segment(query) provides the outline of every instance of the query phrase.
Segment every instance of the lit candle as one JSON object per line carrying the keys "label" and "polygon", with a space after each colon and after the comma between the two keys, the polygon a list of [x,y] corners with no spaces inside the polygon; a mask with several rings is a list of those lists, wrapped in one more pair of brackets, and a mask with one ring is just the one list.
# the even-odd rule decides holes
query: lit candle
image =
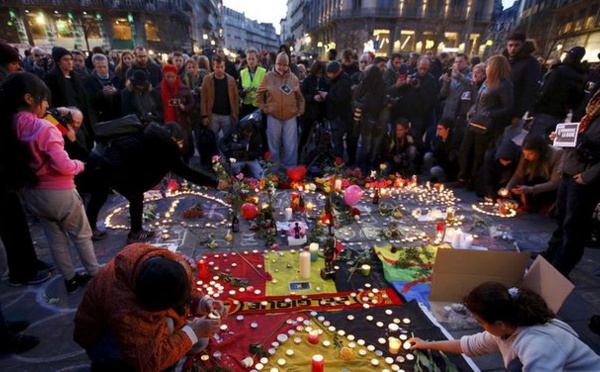
{"label": "lit candle", "polygon": [[309,331],[308,337],[309,341],[311,344],[315,344],[319,343],[319,333],[317,329]]}
{"label": "lit candle", "polygon": [[462,248],[467,249],[471,248],[473,241],[473,236],[470,234],[466,234],[463,241]]}
{"label": "lit candle", "polygon": [[310,277],[311,261],[311,253],[307,250],[304,251],[299,254],[299,264],[300,278],[305,279],[309,279]]}
{"label": "lit candle", "polygon": [[306,207],[307,210],[314,210],[315,208],[315,204],[309,201],[310,202],[307,202],[305,207]]}
{"label": "lit candle", "polygon": [[292,221],[293,211],[291,207],[286,207],[284,213],[285,211],[285,219],[288,221]]}
{"label": "lit candle", "polygon": [[336,191],[340,191],[342,187],[342,180],[340,179],[336,179],[334,183],[334,188]]}
{"label": "lit candle", "polygon": [[452,207],[448,207],[446,210],[446,219],[449,221],[453,221],[455,217],[455,209]]}
{"label": "lit candle", "polygon": [[310,258],[313,262],[318,260],[318,256],[319,244],[317,243],[311,243],[309,247],[310,253]]}
{"label": "lit candle", "polygon": [[324,358],[322,355],[316,354],[318,355],[313,355],[312,360],[312,372],[324,372]]}
{"label": "lit candle", "polygon": [[361,266],[361,271],[364,276],[369,276],[371,271],[371,269],[370,265],[365,264]]}
{"label": "lit candle", "polygon": [[401,346],[401,342],[400,339],[394,337],[390,337],[388,338],[389,352],[392,354],[396,354],[398,353]]}
{"label": "lit candle", "polygon": [[208,266],[206,260],[202,259],[197,262],[198,279],[208,279],[209,277]]}
{"label": "lit candle", "polygon": [[453,248],[460,248],[461,246],[463,237],[463,233],[461,229],[460,228],[456,230],[452,239],[452,243],[451,243]]}

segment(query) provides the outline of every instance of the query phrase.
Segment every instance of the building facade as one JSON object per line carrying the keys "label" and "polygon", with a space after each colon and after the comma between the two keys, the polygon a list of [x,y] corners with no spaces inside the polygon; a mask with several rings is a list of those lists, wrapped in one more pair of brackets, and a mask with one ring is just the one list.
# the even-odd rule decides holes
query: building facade
{"label": "building facade", "polygon": [[260,50],[275,51],[279,48],[280,40],[279,35],[277,34],[273,25],[269,23],[262,23],[246,18],[245,14],[223,6],[223,33],[224,45],[230,52],[243,51],[250,47]]}
{"label": "building facade", "polygon": [[590,62],[599,62],[598,54],[600,53],[600,2],[596,0],[522,0],[520,11],[518,30],[526,33],[529,38],[535,40],[539,54],[548,59],[560,58],[570,49],[575,46],[582,46],[586,48],[586,54],[584,59]]}
{"label": "building facade", "polygon": [[139,44],[157,52],[166,52],[179,49],[197,51],[213,39],[215,44],[219,43],[220,16],[221,0],[206,0],[200,1],[182,0],[52,0],[0,0],[0,37],[11,43],[23,45],[33,45],[48,49],[54,46],[60,46],[70,49],[90,50],[97,45],[107,49],[131,49]]}
{"label": "building facade", "polygon": [[395,52],[423,52],[431,49],[438,53],[444,51],[456,52],[460,51],[475,55],[484,53],[486,47],[484,38],[487,27],[491,23],[495,0],[309,0],[304,2],[303,15],[304,24],[303,28],[308,37],[304,36],[302,49],[322,55],[330,48],[344,49],[351,48],[358,52],[372,51],[378,54],[385,55]]}

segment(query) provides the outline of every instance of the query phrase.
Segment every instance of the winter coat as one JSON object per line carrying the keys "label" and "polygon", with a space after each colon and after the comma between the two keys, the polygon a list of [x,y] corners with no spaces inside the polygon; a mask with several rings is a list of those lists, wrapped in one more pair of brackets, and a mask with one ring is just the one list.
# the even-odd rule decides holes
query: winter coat
{"label": "winter coat", "polygon": [[302,81],[301,89],[305,102],[305,109],[304,118],[307,120],[322,120],[325,115],[325,101],[318,102],[314,100],[314,96],[320,91],[329,92],[329,84],[325,77],[318,78],[310,74]]}
{"label": "winter coat", "polygon": [[134,292],[134,288],[140,269],[147,260],[154,257],[162,257],[179,262],[185,268],[190,282],[192,303],[197,305],[199,297],[192,270],[184,258],[168,250],[145,244],[134,244],[126,247],[104,266],[87,286],[84,296],[75,316],[74,341],[87,350],[91,350],[98,345],[107,332],[115,339],[120,353],[128,365],[135,371],[162,371],[173,365],[192,349],[193,342],[189,335],[191,328],[186,325],[187,319],[172,309],[157,311],[148,311],[140,305]]}
{"label": "winter coat", "polygon": [[474,107],[474,116],[480,115],[492,119],[488,130],[498,133],[502,131],[510,122],[511,115],[514,111],[513,90],[513,83],[509,80],[503,80],[495,87],[489,87],[485,81],[478,94],[477,101]]}
{"label": "winter coat", "polygon": [[585,75],[580,71],[573,67],[565,64],[561,64],[553,69],[545,76],[538,96],[533,108],[534,113],[541,113],[561,118],[565,118],[569,109],[576,109],[583,98],[584,94]]}
{"label": "winter coat", "polygon": [[[201,115],[208,120],[210,126],[212,118],[212,112],[215,100],[215,94],[214,73],[211,73],[203,79],[201,91]],[[226,74],[227,84],[227,89],[230,108],[231,113],[230,114],[232,123],[237,123],[239,118],[239,98],[236,80],[230,75]]]}
{"label": "winter coat", "polygon": [[341,72],[336,78],[330,81],[330,88],[325,102],[326,104],[326,115],[329,120],[339,119],[348,124],[352,119],[352,84],[348,76],[345,72]]}
{"label": "winter coat", "polygon": [[145,67],[140,66],[137,62],[134,61],[131,67],[127,71],[125,75],[128,80],[132,80],[133,74],[136,70],[141,70],[146,72],[148,79],[152,86],[156,88],[159,85],[163,78],[162,73],[160,66],[153,62],[149,60]]}
{"label": "winter coat", "polygon": [[[257,100],[259,105],[259,109],[266,114],[283,121],[288,120],[303,115],[305,108],[305,101],[301,91],[298,78],[288,70],[284,74],[280,74],[274,70],[266,74],[259,90],[261,92],[257,94]],[[281,89],[285,87],[287,91],[286,93]]]}
{"label": "winter coat", "polygon": [[[468,70],[462,72],[448,82],[442,81],[442,86],[440,90],[440,97],[445,99],[442,116],[442,118],[451,118],[454,120],[465,117],[469,106],[470,108],[471,104],[463,105],[463,101],[467,101],[471,102],[475,100],[477,92],[473,83],[471,74]],[[465,112],[464,107],[468,107]]]}
{"label": "winter coat", "polygon": [[[175,115],[175,121],[181,126],[183,130],[191,132],[192,128],[192,124],[190,116],[194,108],[195,101],[190,89],[182,82],[179,87],[178,92],[172,97],[180,100],[184,107],[183,111],[180,107],[173,107]],[[161,97],[161,85],[157,89],[157,95]],[[161,100],[163,107],[164,112],[165,102]]]}
{"label": "winter coat", "polygon": [[525,112],[531,109],[537,95],[538,85],[538,77],[540,73],[540,67],[535,57],[532,56],[533,51],[527,42],[523,47],[518,55],[513,58],[509,58],[508,52],[506,50],[502,53],[508,59],[511,66],[510,78],[513,84],[513,98],[514,106],[512,116],[522,118]]}
{"label": "winter coat", "polygon": [[539,169],[535,168],[533,163],[529,161],[522,156],[515,172],[508,183],[506,188],[510,190],[516,186],[524,184],[527,180],[531,180],[540,177],[546,180],[546,182],[534,185],[532,188],[534,194],[556,190],[560,183],[560,176],[558,169],[562,156],[562,150],[551,146],[550,145],[546,159],[543,159],[540,163]]}
{"label": "winter coat", "polygon": [[117,90],[117,93],[113,95],[104,95],[103,90],[104,86],[111,85],[117,89],[119,85],[119,79],[110,71],[108,79],[101,79],[94,70],[84,81],[84,86],[89,97],[91,109],[92,109],[98,122],[103,122],[119,118],[123,116],[121,112],[121,94]]}
{"label": "winter coat", "polygon": [[159,93],[150,86],[149,89],[143,91],[139,91],[129,84],[126,88],[121,91],[121,110],[123,115],[135,114],[142,119],[148,118],[149,115],[152,116],[153,120],[162,123],[163,111],[161,99]]}

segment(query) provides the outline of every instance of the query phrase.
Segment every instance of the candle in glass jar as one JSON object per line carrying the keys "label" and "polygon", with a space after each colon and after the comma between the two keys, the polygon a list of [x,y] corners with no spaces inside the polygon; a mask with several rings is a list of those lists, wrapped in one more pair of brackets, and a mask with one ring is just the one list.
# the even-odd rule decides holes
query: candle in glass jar
{"label": "candle in glass jar", "polygon": [[305,207],[306,207],[307,210],[313,210],[315,209],[315,205],[314,203],[309,201],[310,202],[307,202]]}
{"label": "candle in glass jar", "polygon": [[393,337],[389,337],[388,339],[389,351],[392,354],[396,354],[398,353],[401,346],[401,340],[397,338]]}
{"label": "candle in glass jar", "polygon": [[371,272],[371,268],[370,265],[364,264],[361,267],[361,271],[364,276],[369,276]]}
{"label": "candle in glass jar", "polygon": [[288,221],[292,220],[293,212],[292,208],[290,207],[286,207],[284,211],[285,219]]}
{"label": "candle in glass jar", "polygon": [[319,334],[318,330],[310,330],[308,334],[308,339],[311,344],[318,344],[319,342]]}
{"label": "candle in glass jar", "polygon": [[311,243],[309,247],[310,253],[310,257],[312,262],[316,261],[318,260],[318,256],[319,244],[317,243]]}
{"label": "candle in glass jar", "polygon": [[316,354],[318,355],[313,355],[312,360],[312,372],[324,372],[324,358],[322,355]]}

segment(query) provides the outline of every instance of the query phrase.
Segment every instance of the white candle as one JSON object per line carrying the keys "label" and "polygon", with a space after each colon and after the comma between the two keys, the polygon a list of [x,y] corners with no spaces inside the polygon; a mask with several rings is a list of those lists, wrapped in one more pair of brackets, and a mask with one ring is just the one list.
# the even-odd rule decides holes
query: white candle
{"label": "white candle", "polygon": [[452,239],[452,243],[451,243],[453,248],[461,248],[462,241],[463,237],[463,233],[461,229],[460,228],[456,230]]}
{"label": "white candle", "polygon": [[309,279],[310,277],[311,261],[311,256],[310,252],[305,250],[305,251],[301,252],[299,256],[299,264],[300,278],[305,279]]}
{"label": "white candle", "polygon": [[466,234],[463,241],[462,248],[467,249],[471,248],[473,241],[473,236],[470,234]]}
{"label": "white candle", "polygon": [[284,209],[285,215],[285,219],[288,221],[292,220],[293,212],[292,208],[290,207],[288,207]]}
{"label": "white candle", "polygon": [[317,243],[311,243],[309,247],[311,260],[313,262],[318,260],[318,256],[319,244]]}
{"label": "white candle", "polygon": [[334,183],[334,189],[337,191],[341,190],[342,186],[342,180],[340,179],[336,179]]}

